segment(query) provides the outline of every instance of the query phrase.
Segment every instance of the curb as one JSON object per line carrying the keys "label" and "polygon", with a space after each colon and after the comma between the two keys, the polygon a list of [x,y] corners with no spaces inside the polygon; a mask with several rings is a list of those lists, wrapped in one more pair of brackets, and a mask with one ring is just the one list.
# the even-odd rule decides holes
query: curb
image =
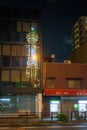
{"label": "curb", "polygon": [[87,123],[87,121],[83,122],[79,121],[77,122],[66,122],[68,123],[62,122],[52,123],[48,122],[50,123],[47,122],[35,123],[30,124],[26,123],[28,124],[15,123],[13,124],[9,123],[5,124],[7,123],[3,124],[5,123],[1,124],[0,123],[0,127],[16,127],[27,126],[31,126],[29,127],[33,126],[37,126],[35,127],[40,126],[57,126],[61,125],[59,126],[64,125],[70,126],[68,125],[72,126],[70,125],[81,125],[85,123],[86,125]]}

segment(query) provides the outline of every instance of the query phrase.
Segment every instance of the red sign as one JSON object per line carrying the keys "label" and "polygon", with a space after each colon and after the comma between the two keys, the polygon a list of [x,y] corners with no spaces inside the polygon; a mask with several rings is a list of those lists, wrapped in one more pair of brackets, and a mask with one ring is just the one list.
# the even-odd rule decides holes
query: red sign
{"label": "red sign", "polygon": [[87,89],[44,89],[43,95],[46,96],[87,96]]}

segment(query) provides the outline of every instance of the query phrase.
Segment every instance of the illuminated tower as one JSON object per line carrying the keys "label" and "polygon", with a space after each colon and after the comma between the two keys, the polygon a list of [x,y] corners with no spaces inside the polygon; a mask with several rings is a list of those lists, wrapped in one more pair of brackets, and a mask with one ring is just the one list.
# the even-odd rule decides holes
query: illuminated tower
{"label": "illuminated tower", "polygon": [[26,75],[29,80],[30,85],[35,88],[38,87],[40,87],[40,79],[39,72],[40,74],[39,70],[40,72],[39,68],[40,69],[39,63],[40,49],[39,44],[37,43],[39,38],[38,34],[36,33],[38,32],[36,32],[34,27],[31,27],[30,32],[26,34],[26,38],[28,43],[29,44],[25,46],[28,48],[28,55],[27,66]]}

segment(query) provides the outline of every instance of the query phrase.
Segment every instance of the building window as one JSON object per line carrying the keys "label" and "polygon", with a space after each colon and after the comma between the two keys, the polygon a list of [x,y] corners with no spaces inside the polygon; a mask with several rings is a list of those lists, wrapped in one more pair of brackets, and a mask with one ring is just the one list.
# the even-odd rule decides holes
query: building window
{"label": "building window", "polygon": [[26,42],[26,32],[21,32],[21,40],[22,42]]}
{"label": "building window", "polygon": [[10,56],[3,56],[2,59],[2,67],[10,67]]}
{"label": "building window", "polygon": [[22,70],[21,73],[21,81],[24,82],[28,82],[29,84],[30,80],[30,77],[27,77],[26,71],[27,73],[28,71],[28,76],[30,76],[29,73],[30,75],[30,70]]}
{"label": "building window", "polygon": [[18,70],[11,70],[11,82],[20,82],[20,71]]}
{"label": "building window", "polygon": [[23,22],[23,32],[29,32],[30,24],[29,22]]}
{"label": "building window", "polygon": [[68,88],[73,89],[73,88],[76,89],[81,88],[82,79],[68,79]]}
{"label": "building window", "polygon": [[27,67],[27,65],[28,57],[25,56],[21,58],[21,67]]}
{"label": "building window", "polygon": [[17,26],[16,30],[17,32],[21,32],[22,30],[22,23],[19,21],[17,21]]}
{"label": "building window", "polygon": [[10,55],[10,45],[3,45],[2,48],[2,55]]}
{"label": "building window", "polygon": [[28,48],[26,46],[22,46],[22,51],[21,49],[22,53],[22,56],[28,56]]}
{"label": "building window", "polygon": [[11,32],[10,36],[10,40],[8,41],[20,42],[21,37],[21,33],[17,32]]}
{"label": "building window", "polygon": [[46,80],[46,88],[55,88],[55,86],[56,78],[54,77],[47,77]]}
{"label": "building window", "polygon": [[12,45],[12,56],[20,56],[21,54],[21,49],[20,45]]}
{"label": "building window", "polygon": [[7,70],[2,70],[1,77],[1,81],[9,81],[10,79],[10,72]]}
{"label": "building window", "polygon": [[20,67],[20,57],[12,57],[12,67]]}

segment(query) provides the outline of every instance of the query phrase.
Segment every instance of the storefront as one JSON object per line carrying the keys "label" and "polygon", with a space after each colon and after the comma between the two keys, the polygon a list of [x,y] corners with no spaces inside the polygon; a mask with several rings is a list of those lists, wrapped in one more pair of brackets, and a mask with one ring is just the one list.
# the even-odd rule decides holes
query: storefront
{"label": "storefront", "polygon": [[67,90],[61,89],[62,90],[56,89],[45,89],[43,95],[44,95],[43,98],[43,104],[45,104],[43,108],[43,111],[45,111],[45,110],[50,113],[52,112],[57,113],[64,112],[68,113],[72,111],[79,111],[80,113],[86,111],[87,113],[87,90],[69,90],[65,89]]}
{"label": "storefront", "polygon": [[3,113],[8,113],[23,112],[27,112],[32,113],[32,112],[36,113],[34,112],[41,113],[42,111],[42,94],[40,93],[38,94],[31,95],[27,94],[16,95],[2,96],[0,98],[0,112]]}

